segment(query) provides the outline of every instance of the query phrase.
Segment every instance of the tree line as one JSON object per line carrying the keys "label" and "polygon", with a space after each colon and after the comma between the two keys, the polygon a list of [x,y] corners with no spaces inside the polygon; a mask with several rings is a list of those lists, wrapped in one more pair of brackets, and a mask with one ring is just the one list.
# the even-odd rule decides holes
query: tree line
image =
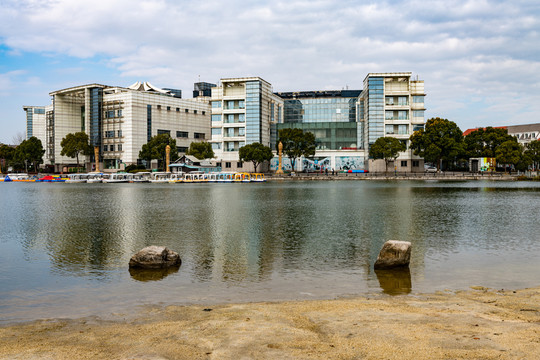
{"label": "tree line", "polygon": [[[508,134],[507,129],[490,127],[478,129],[465,136],[459,127],[450,120],[436,117],[428,120],[424,128],[413,133],[410,137],[410,148],[414,154],[423,158],[426,162],[435,164],[439,171],[442,163],[444,169],[453,170],[466,168],[469,158],[485,157],[496,158],[497,164],[501,167],[523,171],[532,166],[536,170],[540,164],[540,141],[534,140],[524,146],[518,142],[517,138]],[[371,146],[369,154],[373,159],[385,159],[387,166],[389,161],[395,160],[401,152],[407,150],[404,143],[392,137],[381,137]]]}

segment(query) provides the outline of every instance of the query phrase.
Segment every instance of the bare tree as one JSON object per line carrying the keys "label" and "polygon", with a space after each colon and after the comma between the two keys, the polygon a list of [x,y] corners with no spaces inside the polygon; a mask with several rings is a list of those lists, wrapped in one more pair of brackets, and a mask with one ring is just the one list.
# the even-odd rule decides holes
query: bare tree
{"label": "bare tree", "polygon": [[12,145],[19,145],[24,141],[26,137],[24,132],[17,132],[17,133],[13,135],[11,139]]}

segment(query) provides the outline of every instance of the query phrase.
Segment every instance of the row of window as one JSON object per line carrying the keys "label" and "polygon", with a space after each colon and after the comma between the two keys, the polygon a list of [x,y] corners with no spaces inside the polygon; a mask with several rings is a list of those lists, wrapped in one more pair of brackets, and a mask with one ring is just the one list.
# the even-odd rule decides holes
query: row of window
{"label": "row of window", "polygon": [[[188,138],[190,134],[186,131],[176,131],[176,137],[179,138]],[[193,138],[198,139],[204,139],[206,138],[206,134],[204,133],[194,132]],[[158,129],[157,132],[158,135],[166,134],[170,136],[171,134],[171,130],[166,130]]]}
{"label": "row of window", "polygon": [[[245,114],[226,114],[228,115],[224,115],[224,122],[227,123],[244,123],[245,121]],[[223,119],[222,115],[220,114],[214,114],[210,117],[212,121],[222,121]]]}
{"label": "row of window", "polygon": [[104,137],[107,138],[114,138],[116,133],[116,137],[122,137],[122,130],[116,130],[118,131],[110,130],[109,130],[104,132]]}
{"label": "row of window", "polygon": [[[115,146],[114,144],[110,144],[110,145],[105,144],[104,146],[103,144],[103,151],[106,152],[114,152],[115,150]],[[122,144],[117,144],[116,147],[116,151],[122,151]]]}
{"label": "row of window", "polygon": [[108,119],[118,117],[122,117],[122,109],[118,109],[120,110],[109,110],[105,111],[105,119]]}
{"label": "row of window", "polygon": [[[161,111],[162,107],[161,105],[157,105],[156,108]],[[167,111],[171,111],[171,106],[167,106],[166,109]],[[194,109],[193,112],[194,114],[198,114],[198,110],[196,109]],[[185,113],[189,113],[189,109],[185,108],[184,111]],[[204,111],[201,111],[201,114],[204,115],[206,114],[206,111],[202,110]],[[176,110],[176,112],[180,112],[180,108],[177,107]]]}

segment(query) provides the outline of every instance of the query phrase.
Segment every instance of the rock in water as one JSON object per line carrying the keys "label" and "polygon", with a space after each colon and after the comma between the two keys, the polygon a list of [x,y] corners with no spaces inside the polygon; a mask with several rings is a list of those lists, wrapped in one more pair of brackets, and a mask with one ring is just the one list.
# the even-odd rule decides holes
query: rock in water
{"label": "rock in water", "polygon": [[390,269],[392,268],[408,266],[410,262],[411,246],[410,242],[403,241],[389,240],[383,246],[374,265],[374,269]]}
{"label": "rock in water", "polygon": [[132,257],[129,262],[129,268],[142,268],[153,269],[164,268],[174,266],[180,266],[181,262],[179,254],[162,246],[151,246],[144,248],[134,255]]}

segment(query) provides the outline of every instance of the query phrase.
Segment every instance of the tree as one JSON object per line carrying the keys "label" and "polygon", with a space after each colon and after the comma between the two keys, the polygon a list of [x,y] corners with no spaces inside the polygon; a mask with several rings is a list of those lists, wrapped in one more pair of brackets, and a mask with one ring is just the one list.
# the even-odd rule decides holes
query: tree
{"label": "tree", "polygon": [[371,147],[369,151],[369,155],[375,159],[385,159],[385,171],[386,173],[388,168],[388,164],[391,160],[394,161],[399,156],[399,152],[406,151],[406,146],[402,142],[395,138],[391,137],[379,137]]}
{"label": "tree", "polygon": [[525,152],[530,158],[533,165],[534,170],[538,169],[540,165],[540,141],[536,140],[534,140],[527,144]]}
{"label": "tree", "polygon": [[160,134],[151,138],[151,139],[148,143],[143,145],[141,150],[139,153],[139,158],[146,160],[149,162],[153,159],[161,159],[164,165],[166,162],[166,146],[169,145],[171,149],[170,154],[170,161],[174,161],[178,159],[178,152],[176,146],[176,140],[171,138],[169,134]]}
{"label": "tree", "polygon": [[251,161],[254,166],[254,172],[257,172],[257,166],[265,161],[270,161],[274,156],[270,148],[260,143],[254,143],[243,146],[239,150],[239,157],[241,161]]}
{"label": "tree", "polygon": [[42,145],[41,140],[33,136],[28,139],[23,141],[22,141],[20,145],[16,148],[14,156],[15,160],[25,164],[25,170],[28,171],[28,162],[34,165],[34,169],[37,173],[39,163],[40,165],[43,161],[43,156],[45,152]]}
{"label": "tree", "polygon": [[89,143],[89,139],[88,135],[84,132],[77,132],[75,133],[68,133],[62,140],[60,144],[62,148],[61,153],[62,156],[67,156],[72,158],[76,158],[77,164],[77,168],[79,168],[79,154],[87,155],[91,155],[93,150]]}
{"label": "tree", "polygon": [[211,158],[215,157],[212,147],[210,143],[206,142],[192,142],[186,154],[187,155],[195,156],[199,160]]}
{"label": "tree", "polygon": [[510,134],[509,136],[507,129],[488,127],[486,128],[473,131],[464,138],[464,146],[467,157],[495,157],[495,153],[498,146],[500,146],[503,142],[514,139]]}
{"label": "tree", "polygon": [[[15,152],[15,148],[12,147],[4,144],[0,146],[0,159],[4,159],[4,165],[7,169],[7,167],[14,158]],[[0,174],[2,171],[2,169],[0,169]]]}
{"label": "tree", "polygon": [[462,132],[455,123],[446,119],[436,118],[432,118],[427,121],[424,129],[419,130],[413,133],[410,138],[411,143],[410,147],[414,152],[414,154],[423,157],[426,161],[436,163],[437,169],[440,170],[440,164],[441,160],[454,161],[457,156],[463,153],[463,139]]}
{"label": "tree", "polygon": [[302,129],[292,128],[279,130],[278,143],[281,142],[283,146],[283,152],[291,161],[292,170],[294,171],[296,159],[302,156],[309,157],[315,155],[315,137],[313,133],[309,132],[304,132]]}
{"label": "tree", "polygon": [[520,162],[522,155],[523,151],[523,147],[513,137],[513,140],[509,140],[503,143],[497,147],[496,152],[496,156],[498,164],[511,165],[516,165]]}

